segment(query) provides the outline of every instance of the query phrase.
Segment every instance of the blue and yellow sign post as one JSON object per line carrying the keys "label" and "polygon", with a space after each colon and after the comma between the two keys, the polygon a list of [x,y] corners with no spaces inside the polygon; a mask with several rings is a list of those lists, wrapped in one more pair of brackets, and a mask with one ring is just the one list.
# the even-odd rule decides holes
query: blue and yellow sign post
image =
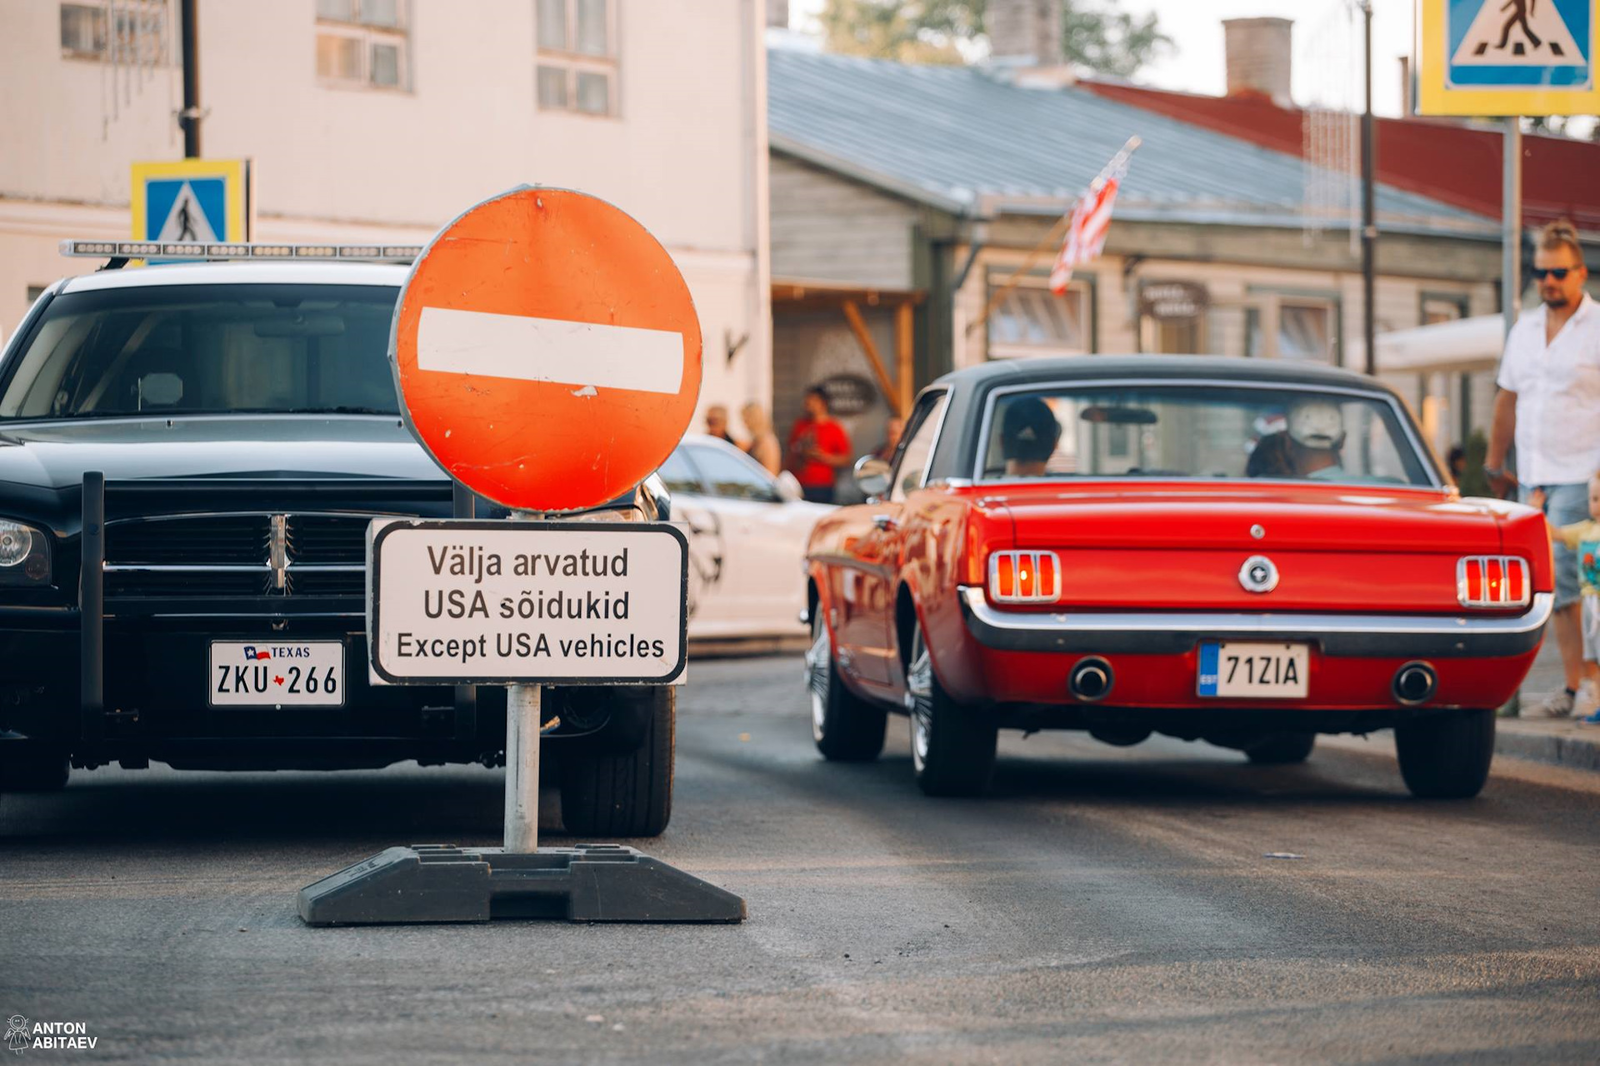
{"label": "blue and yellow sign post", "polygon": [[1419,112],[1428,115],[1502,116],[1600,114],[1600,91],[1594,69],[1597,22],[1597,0],[1420,0]]}
{"label": "blue and yellow sign post", "polygon": [[1505,327],[1508,333],[1519,309],[1521,255],[1521,115],[1600,114],[1600,90],[1595,71],[1600,0],[1419,0],[1418,112],[1425,115],[1498,116],[1507,117],[1503,178],[1503,278]]}
{"label": "blue and yellow sign post", "polygon": [[243,159],[221,160],[188,159],[175,161],[139,162],[131,165],[132,237],[141,241],[195,241],[209,243],[236,243],[250,240],[252,216],[250,160]]}

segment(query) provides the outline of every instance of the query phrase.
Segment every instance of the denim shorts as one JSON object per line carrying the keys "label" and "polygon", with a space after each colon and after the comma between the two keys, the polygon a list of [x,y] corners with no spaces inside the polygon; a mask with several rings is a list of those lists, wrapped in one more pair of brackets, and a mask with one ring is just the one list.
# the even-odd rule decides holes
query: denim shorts
{"label": "denim shorts", "polygon": [[[1521,500],[1526,503],[1533,488],[1543,489],[1546,497],[1544,512],[1551,527],[1556,528],[1587,520],[1590,516],[1588,505],[1588,486],[1586,482],[1521,487]],[[1579,564],[1576,552],[1556,540],[1553,550],[1555,574],[1555,607],[1559,609],[1576,603],[1580,598]]]}

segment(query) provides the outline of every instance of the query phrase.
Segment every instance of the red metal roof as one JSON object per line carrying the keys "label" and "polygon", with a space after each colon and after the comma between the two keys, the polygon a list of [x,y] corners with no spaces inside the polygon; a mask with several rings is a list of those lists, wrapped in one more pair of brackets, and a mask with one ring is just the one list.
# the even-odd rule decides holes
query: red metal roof
{"label": "red metal roof", "polygon": [[[1377,180],[1494,218],[1501,216],[1502,134],[1445,120],[1378,118],[1375,124]],[[1303,110],[1276,106],[1268,97],[1252,93],[1213,97],[1083,79],[1078,86],[1110,99],[1136,106],[1295,156],[1303,155]],[[1565,216],[1585,231],[1600,231],[1600,145],[1561,137],[1530,135],[1524,137],[1523,208],[1525,225],[1534,226]]]}

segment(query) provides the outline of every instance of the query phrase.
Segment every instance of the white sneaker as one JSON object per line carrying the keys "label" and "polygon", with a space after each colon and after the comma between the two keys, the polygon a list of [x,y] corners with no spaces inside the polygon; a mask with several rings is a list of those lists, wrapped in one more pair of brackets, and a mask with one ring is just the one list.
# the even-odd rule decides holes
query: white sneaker
{"label": "white sneaker", "polygon": [[1586,679],[1581,685],[1575,700],[1571,718],[1586,718],[1600,711],[1600,689],[1594,681]]}
{"label": "white sneaker", "polygon": [[1566,718],[1572,715],[1576,699],[1563,688],[1539,703],[1523,708],[1522,717],[1539,718]]}

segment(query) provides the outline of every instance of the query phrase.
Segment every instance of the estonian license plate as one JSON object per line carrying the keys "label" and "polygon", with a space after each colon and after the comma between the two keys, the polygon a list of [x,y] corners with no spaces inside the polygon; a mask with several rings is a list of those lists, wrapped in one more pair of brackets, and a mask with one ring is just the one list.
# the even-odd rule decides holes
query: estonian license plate
{"label": "estonian license plate", "polygon": [[271,640],[256,643],[212,641],[209,649],[209,700],[213,707],[343,706],[345,689],[344,644],[338,641],[299,642]]}
{"label": "estonian license plate", "polygon": [[1307,696],[1309,645],[1285,643],[1202,642],[1200,646],[1198,693],[1201,697],[1256,698],[1303,698]]}

